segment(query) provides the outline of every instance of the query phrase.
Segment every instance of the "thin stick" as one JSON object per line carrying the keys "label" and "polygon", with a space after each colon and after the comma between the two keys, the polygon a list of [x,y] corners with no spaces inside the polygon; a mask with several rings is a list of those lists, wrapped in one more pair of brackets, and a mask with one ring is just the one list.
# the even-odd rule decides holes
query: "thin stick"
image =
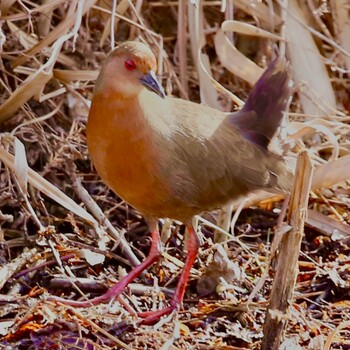
{"label": "thin stick", "polygon": [[120,348],[128,350],[133,350],[133,349],[123,342],[109,333],[99,326],[94,322],[89,319],[72,307],[66,305],[60,304],[61,305],[65,307],[67,309],[84,322],[88,324],[95,330],[99,332],[119,346]]}
{"label": "thin stick", "polygon": [[113,0],[112,6],[111,23],[110,21],[111,33],[111,49],[112,51],[115,47],[115,17],[117,5],[117,1],[115,0]]}
{"label": "thin stick", "polygon": [[180,81],[183,88],[180,92],[182,98],[188,98],[188,75],[186,71],[187,65],[187,39],[186,12],[187,8],[185,0],[180,0],[178,6],[178,11],[177,42],[179,62]]}

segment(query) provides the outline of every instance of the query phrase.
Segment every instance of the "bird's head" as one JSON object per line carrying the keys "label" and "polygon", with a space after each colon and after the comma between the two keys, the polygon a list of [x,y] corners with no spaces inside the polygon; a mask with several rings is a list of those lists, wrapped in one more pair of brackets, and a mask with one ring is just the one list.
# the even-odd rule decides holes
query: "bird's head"
{"label": "bird's head", "polygon": [[97,91],[117,93],[125,97],[132,97],[138,94],[145,88],[156,93],[164,99],[165,94],[163,88],[157,80],[155,74],[157,67],[156,59],[149,47],[144,44],[139,42],[129,41],[120,45],[110,53],[101,70],[96,86]]}

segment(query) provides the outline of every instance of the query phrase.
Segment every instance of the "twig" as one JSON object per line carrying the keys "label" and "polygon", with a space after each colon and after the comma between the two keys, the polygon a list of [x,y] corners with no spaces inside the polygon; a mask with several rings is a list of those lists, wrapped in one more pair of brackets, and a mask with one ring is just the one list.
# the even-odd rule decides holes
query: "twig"
{"label": "twig", "polygon": [[324,350],[329,350],[332,343],[337,333],[341,330],[345,328],[349,328],[350,326],[350,321],[345,321],[343,322],[337,326],[337,327],[327,338],[324,348]]}
{"label": "twig", "polygon": [[[14,278],[18,279],[20,277],[36,270],[39,270],[43,268],[44,267],[57,264],[57,260],[50,260],[29,268],[22,271],[14,275]],[[71,253],[59,258],[63,261],[68,260],[75,257],[75,253]]]}
{"label": "twig", "polygon": [[3,266],[0,270],[0,288],[1,290],[10,277],[12,277],[19,268],[24,265],[34,257],[37,253],[37,250],[38,249],[34,248],[30,250],[25,250],[22,254],[15,259],[14,259],[9,263]]}
{"label": "twig", "polygon": [[[111,237],[112,237],[120,243],[123,252],[132,265],[135,266],[140,264],[140,262],[136,256],[133,252],[129,244],[125,238],[124,235],[118,232],[104,214],[103,212],[93,200],[85,188],[81,184],[81,178],[75,178],[74,181],[73,186],[80,199],[84,202],[88,209],[92,212],[99,222],[107,227],[110,232]],[[72,170],[70,175],[74,176],[74,172]]]}
{"label": "twig", "polygon": [[124,349],[129,350],[133,350],[133,349],[123,342],[106,331],[102,328],[98,326],[98,325],[82,315],[82,314],[72,307],[66,305],[60,304],[70,311],[79,318],[88,324],[93,328],[105,336],[109,339],[113,341],[119,346]]}

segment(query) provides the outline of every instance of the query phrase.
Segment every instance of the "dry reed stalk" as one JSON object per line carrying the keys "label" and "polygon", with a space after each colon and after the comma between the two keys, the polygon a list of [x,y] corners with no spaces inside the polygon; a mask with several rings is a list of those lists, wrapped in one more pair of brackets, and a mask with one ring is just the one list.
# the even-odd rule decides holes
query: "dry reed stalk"
{"label": "dry reed stalk", "polygon": [[294,183],[288,215],[288,221],[291,226],[291,230],[283,235],[281,240],[275,276],[271,292],[269,305],[264,326],[264,336],[262,344],[262,350],[278,350],[280,344],[282,339],[282,335],[289,317],[289,309],[291,305],[298,271],[298,260],[300,252],[301,241],[304,234],[304,226],[307,213],[307,208],[313,172],[313,168],[310,160],[306,152],[303,152],[298,158],[296,173]]}
{"label": "dry reed stalk", "polygon": [[286,26],[287,40],[287,52],[292,64],[295,82],[297,86],[299,97],[303,107],[304,112],[316,116],[330,113],[336,109],[336,104],[334,91],[322,56],[311,33],[307,24],[309,12],[305,4],[300,4],[295,0],[289,0],[287,9],[283,9],[287,12]]}
{"label": "dry reed stalk", "polygon": [[213,78],[208,55],[204,54],[202,50],[206,43],[206,38],[204,32],[204,22],[205,20],[203,12],[203,7],[201,2],[199,2],[198,6],[194,6],[189,1],[188,6],[188,25],[190,40],[192,56],[199,78],[199,89],[201,102],[211,107],[219,109],[221,108],[220,104],[218,101],[218,95],[216,90],[210,82],[214,80]]}

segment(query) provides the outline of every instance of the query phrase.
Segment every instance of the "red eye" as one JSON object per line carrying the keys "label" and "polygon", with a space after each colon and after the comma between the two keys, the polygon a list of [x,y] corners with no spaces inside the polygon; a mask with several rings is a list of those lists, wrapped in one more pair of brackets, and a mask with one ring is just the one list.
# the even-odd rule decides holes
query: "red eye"
{"label": "red eye", "polygon": [[133,60],[126,60],[125,63],[125,68],[130,71],[135,70],[136,68],[136,66]]}

